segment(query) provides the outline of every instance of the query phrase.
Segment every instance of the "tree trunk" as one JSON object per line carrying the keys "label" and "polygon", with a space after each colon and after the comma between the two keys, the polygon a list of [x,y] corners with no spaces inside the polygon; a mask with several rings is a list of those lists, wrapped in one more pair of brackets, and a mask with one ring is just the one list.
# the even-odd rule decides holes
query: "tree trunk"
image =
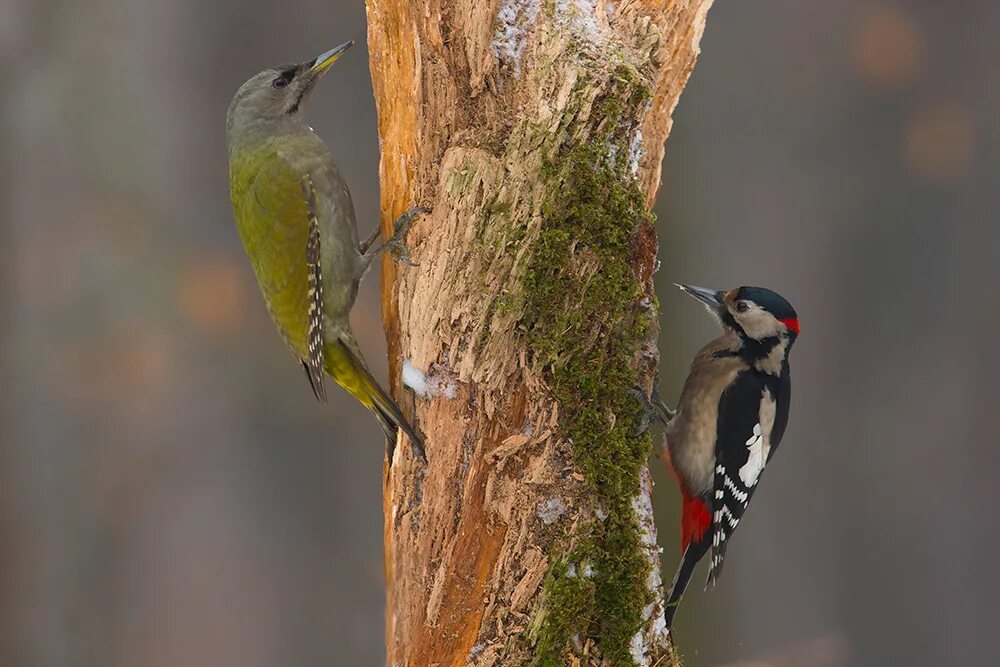
{"label": "tree trunk", "polygon": [[[383,228],[413,204],[433,209],[415,224],[406,241],[417,267],[386,262],[381,290],[393,389],[426,437],[429,466],[425,469],[399,446],[384,493],[388,666],[477,665],[668,665],[672,659],[662,620],[662,594],[647,462],[652,447],[637,390],[650,391],[657,364],[658,307],[653,291],[657,244],[650,207],[656,196],[672,111],[694,65],[710,0],[367,0],[371,68],[379,115]],[[414,392],[401,387],[403,370]]]}

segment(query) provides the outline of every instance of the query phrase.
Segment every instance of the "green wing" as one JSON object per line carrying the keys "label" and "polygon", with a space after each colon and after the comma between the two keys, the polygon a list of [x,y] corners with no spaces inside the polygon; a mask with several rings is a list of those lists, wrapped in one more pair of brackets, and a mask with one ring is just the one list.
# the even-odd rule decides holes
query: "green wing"
{"label": "green wing", "polygon": [[266,149],[249,153],[231,161],[231,196],[239,233],[254,270],[267,307],[281,335],[300,360],[308,361],[309,314],[310,302],[310,274],[306,259],[310,233],[309,214],[302,187],[303,176],[274,151]]}

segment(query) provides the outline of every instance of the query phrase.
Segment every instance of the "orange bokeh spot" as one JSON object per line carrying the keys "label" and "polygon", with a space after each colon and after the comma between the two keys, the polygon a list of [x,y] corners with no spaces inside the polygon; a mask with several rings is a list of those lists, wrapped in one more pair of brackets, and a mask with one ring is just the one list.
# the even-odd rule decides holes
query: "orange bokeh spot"
{"label": "orange bokeh spot", "polygon": [[856,69],[865,80],[876,87],[887,90],[898,90],[910,84],[917,78],[924,63],[925,53],[924,41],[920,28],[912,18],[899,8],[878,7],[869,12],[862,20],[854,39],[852,54]]}
{"label": "orange bokeh spot", "polygon": [[904,128],[903,161],[908,171],[923,182],[936,185],[948,185],[960,180],[970,171],[975,151],[975,129],[967,108],[953,102],[935,102],[920,107],[911,115]]}
{"label": "orange bokeh spot", "polygon": [[179,313],[201,335],[218,336],[234,334],[245,320],[248,288],[242,268],[229,258],[210,257],[197,260],[182,272],[176,296]]}

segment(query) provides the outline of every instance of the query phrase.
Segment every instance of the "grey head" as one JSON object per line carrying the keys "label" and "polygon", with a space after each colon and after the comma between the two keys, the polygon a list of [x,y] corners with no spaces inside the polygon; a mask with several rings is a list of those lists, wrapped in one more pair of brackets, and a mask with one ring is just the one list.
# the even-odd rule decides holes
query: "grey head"
{"label": "grey head", "polygon": [[303,116],[303,110],[310,94],[318,81],[354,42],[349,41],[325,52],[317,57],[301,63],[281,65],[268,68],[256,74],[243,84],[233,98],[227,113],[227,135],[230,147],[236,142],[257,137],[297,131],[307,128]]}

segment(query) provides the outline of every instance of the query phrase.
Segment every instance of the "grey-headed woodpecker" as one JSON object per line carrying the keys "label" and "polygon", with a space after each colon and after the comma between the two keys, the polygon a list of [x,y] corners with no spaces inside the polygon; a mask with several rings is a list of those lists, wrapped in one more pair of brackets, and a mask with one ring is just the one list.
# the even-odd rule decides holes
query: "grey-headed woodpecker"
{"label": "grey-headed woodpecker", "polygon": [[711,550],[707,587],[713,587],[721,573],[727,545],[741,519],[760,480],[761,474],[779,445],[787,425],[791,393],[788,354],[799,333],[798,315],[786,299],[771,290],[759,287],[740,287],[726,292],[685,285],[677,286],[702,303],[719,321],[724,333],[698,351],[683,387],[676,413],[670,415],[664,431],[663,457],[677,479],[682,497],[681,540],[682,558],[668,597],[665,613],[668,629],[697,563]]}

